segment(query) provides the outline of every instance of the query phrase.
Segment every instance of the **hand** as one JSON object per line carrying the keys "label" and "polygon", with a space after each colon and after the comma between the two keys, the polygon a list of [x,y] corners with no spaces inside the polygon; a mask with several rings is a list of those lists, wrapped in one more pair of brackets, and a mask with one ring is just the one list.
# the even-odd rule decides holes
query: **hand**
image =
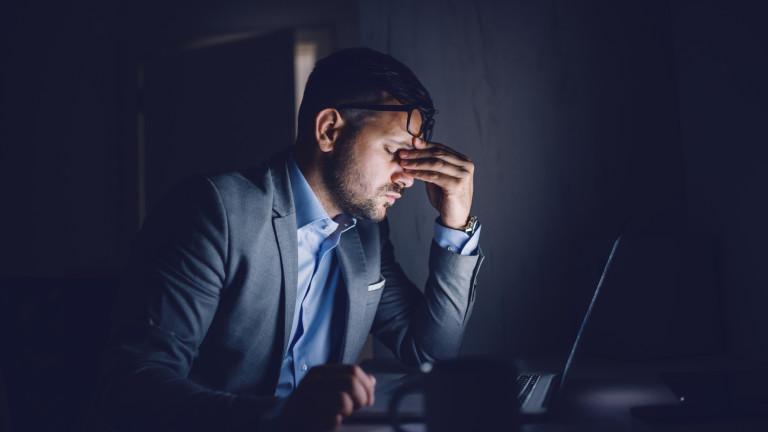
{"label": "hand", "polygon": [[373,405],[374,401],[375,377],[369,375],[356,365],[344,365],[339,364],[318,366],[311,369],[287,401],[279,422],[283,431],[316,431],[335,430],[340,426],[343,418],[348,416],[361,407]]}
{"label": "hand", "polygon": [[406,173],[412,177],[426,182],[427,193],[431,204],[439,213],[443,225],[455,229],[460,229],[465,226],[469,217],[473,195],[473,184],[474,164],[467,157],[445,145],[437,143],[427,142],[419,138],[413,138],[414,150],[399,150],[400,163]]}

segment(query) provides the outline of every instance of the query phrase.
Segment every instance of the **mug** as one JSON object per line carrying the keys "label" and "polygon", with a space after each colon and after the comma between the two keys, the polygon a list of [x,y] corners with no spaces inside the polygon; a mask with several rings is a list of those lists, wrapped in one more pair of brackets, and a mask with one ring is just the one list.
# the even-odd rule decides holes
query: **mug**
{"label": "mug", "polygon": [[402,428],[398,410],[401,400],[408,394],[422,392],[424,397],[424,409],[426,428],[430,432],[505,431],[517,431],[519,424],[516,378],[517,374],[514,366],[488,357],[464,357],[441,362],[422,364],[420,376],[394,390],[389,405],[389,413],[393,428],[399,432],[408,432]]}

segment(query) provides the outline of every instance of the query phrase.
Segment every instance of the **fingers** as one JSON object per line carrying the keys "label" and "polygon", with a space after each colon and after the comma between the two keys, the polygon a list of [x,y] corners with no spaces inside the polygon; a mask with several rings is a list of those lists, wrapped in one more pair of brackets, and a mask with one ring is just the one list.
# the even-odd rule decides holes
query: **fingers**
{"label": "fingers", "polygon": [[294,403],[293,411],[304,421],[312,422],[316,425],[322,424],[324,428],[335,429],[339,427],[344,417],[350,416],[354,411],[364,406],[374,405],[375,378],[363,371],[360,367],[353,365],[322,365],[311,369],[294,393],[291,398]]}
{"label": "fingers", "polygon": [[345,417],[350,416],[357,408],[355,403],[348,392],[337,392],[337,398],[336,402],[337,404],[336,408],[337,414],[337,420],[339,415]]}
{"label": "fingers", "polygon": [[373,405],[374,399],[374,389],[375,385],[370,376],[364,372],[361,368],[355,365],[345,366],[343,378],[338,381],[339,389],[350,395],[354,404],[355,409],[365,406],[369,406]]}
{"label": "fingers", "polygon": [[374,401],[375,387],[375,378],[371,375],[367,374],[363,369],[356,365],[351,365],[353,375],[356,377],[359,382],[363,387],[367,397],[368,406],[373,405]]}
{"label": "fingers", "polygon": [[[419,179],[445,186],[454,182],[449,178],[462,179],[474,175],[474,164],[463,155],[444,145],[436,143],[424,143],[423,147],[412,150],[401,150],[399,154],[401,165],[407,173]],[[417,171],[424,171],[433,173],[421,173]]]}
{"label": "fingers", "polygon": [[401,165],[407,170],[417,170],[438,172],[456,178],[461,178],[470,174],[467,169],[455,163],[449,162],[447,158],[433,157],[423,157],[423,158],[408,160],[401,160]]}
{"label": "fingers", "polygon": [[454,187],[458,186],[461,181],[461,179],[448,175],[432,171],[425,171],[405,169],[405,172],[415,178],[430,183],[432,183],[446,190],[449,190]]}
{"label": "fingers", "polygon": [[[350,415],[352,411],[360,408],[364,406],[370,406],[371,397],[359,378],[352,376],[347,376],[335,383],[335,384],[340,393],[346,397],[345,401],[349,399],[350,405],[350,409],[349,413],[342,412],[345,416]],[[347,406],[345,403],[343,407]]]}
{"label": "fingers", "polygon": [[399,157],[402,159],[416,159],[428,157],[435,157],[440,158],[457,165],[462,166],[466,166],[471,163],[469,158],[455,150],[442,144],[432,143],[428,143],[429,147],[404,150],[399,150]]}
{"label": "fingers", "polygon": [[312,368],[308,373],[305,379],[309,383],[314,383],[312,387],[323,387],[330,390],[346,392],[351,397],[356,409],[360,407],[373,405],[374,401],[375,385],[375,379],[363,371],[359,366],[353,365],[325,365]]}

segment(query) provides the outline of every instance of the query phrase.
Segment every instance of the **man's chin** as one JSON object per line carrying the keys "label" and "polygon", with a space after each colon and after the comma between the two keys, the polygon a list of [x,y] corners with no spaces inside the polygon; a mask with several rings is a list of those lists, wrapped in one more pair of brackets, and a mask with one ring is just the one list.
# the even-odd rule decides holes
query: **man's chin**
{"label": "man's chin", "polygon": [[369,217],[365,218],[368,220],[375,223],[378,223],[384,220],[386,216],[387,210],[388,205],[380,208],[381,209],[375,213],[377,214],[368,215]]}
{"label": "man's chin", "polygon": [[365,203],[365,205],[356,206],[352,211],[347,211],[356,218],[377,223],[382,221],[386,218],[387,210],[390,207],[394,204],[385,199],[384,202],[378,202],[375,200],[370,200]]}
{"label": "man's chin", "polygon": [[392,205],[388,203],[386,203],[381,206],[377,208],[377,211],[375,215],[370,215],[373,216],[368,219],[374,223],[378,223],[382,221],[386,218],[387,210]]}

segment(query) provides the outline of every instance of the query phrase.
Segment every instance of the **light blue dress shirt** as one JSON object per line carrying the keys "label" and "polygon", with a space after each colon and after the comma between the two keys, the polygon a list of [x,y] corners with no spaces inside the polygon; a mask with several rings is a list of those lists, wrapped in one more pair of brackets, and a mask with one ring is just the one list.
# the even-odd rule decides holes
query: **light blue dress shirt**
{"label": "light blue dress shirt", "polygon": [[[333,350],[344,330],[338,320],[333,321],[336,292],[340,284],[340,269],[335,251],[342,235],[356,226],[356,220],[344,213],[331,220],[293,159],[288,161],[291,189],[296,210],[298,261],[297,296],[288,349],[282,363],[275,395],[282,398],[289,396],[312,367],[327,363],[334,354]],[[434,239],[437,244],[453,252],[468,255],[476,253],[479,240],[479,228],[472,237],[461,231],[454,230],[435,223]]]}

